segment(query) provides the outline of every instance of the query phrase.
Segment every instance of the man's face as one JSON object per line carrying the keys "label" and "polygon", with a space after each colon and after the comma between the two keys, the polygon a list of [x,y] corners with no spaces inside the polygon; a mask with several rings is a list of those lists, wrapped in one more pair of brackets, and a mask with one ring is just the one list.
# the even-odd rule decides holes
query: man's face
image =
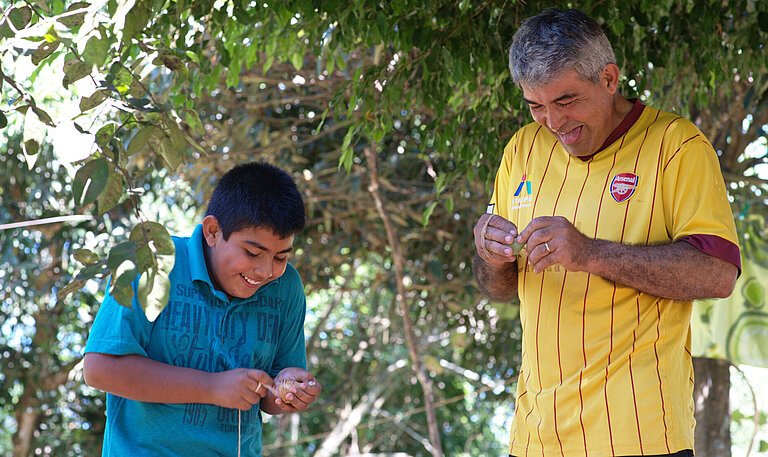
{"label": "man's face", "polygon": [[567,70],[557,80],[547,85],[532,87],[522,84],[523,96],[529,107],[534,120],[543,126],[553,134],[569,155],[576,156],[589,156],[596,152],[621,120],[614,109],[613,96],[616,90],[616,84],[611,84],[610,77],[604,70],[598,85],[583,79],[573,70]]}
{"label": "man's face", "polygon": [[251,227],[232,233],[228,240],[224,240],[223,234],[213,216],[206,216],[214,221],[204,221],[204,241],[208,246],[207,255],[208,268],[215,288],[226,293],[228,297],[248,298],[267,283],[280,277],[285,271],[289,255],[292,251],[293,236],[282,239],[269,228],[261,227],[255,228]]}

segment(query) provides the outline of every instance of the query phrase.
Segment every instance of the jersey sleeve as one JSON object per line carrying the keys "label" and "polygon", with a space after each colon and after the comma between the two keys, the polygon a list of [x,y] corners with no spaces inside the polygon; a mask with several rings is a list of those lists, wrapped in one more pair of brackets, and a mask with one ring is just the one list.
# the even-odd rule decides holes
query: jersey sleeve
{"label": "jersey sleeve", "polygon": [[[91,328],[84,352],[102,353],[114,355],[139,355],[147,357],[146,347],[148,342],[152,324],[147,318],[135,293],[130,308],[120,305],[109,293],[110,285],[108,281],[104,300],[100,306],[97,315]],[[134,291],[138,289],[138,276],[132,284]]]}
{"label": "jersey sleeve", "polygon": [[270,376],[274,377],[283,369],[289,367],[307,368],[304,326],[306,311],[306,299],[300,277],[293,267],[289,265],[290,269],[285,272],[284,276],[291,281],[287,281],[290,291],[287,295],[286,309],[280,334],[280,340],[273,363],[269,371]]}
{"label": "jersey sleeve", "polygon": [[737,235],[733,217],[720,167],[714,150],[700,132],[695,136],[685,142],[664,165],[663,176],[664,193],[663,197],[665,218],[667,222],[667,229],[672,240],[689,242],[703,252],[710,254],[734,264],[740,269],[740,260]]}

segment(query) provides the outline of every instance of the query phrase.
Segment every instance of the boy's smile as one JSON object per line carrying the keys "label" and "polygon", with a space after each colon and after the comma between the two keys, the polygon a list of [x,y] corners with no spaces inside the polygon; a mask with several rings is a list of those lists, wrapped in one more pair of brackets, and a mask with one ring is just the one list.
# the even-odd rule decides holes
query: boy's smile
{"label": "boy's smile", "polygon": [[203,221],[203,232],[206,264],[215,289],[223,291],[229,297],[247,298],[253,295],[259,288],[281,276],[285,271],[289,254],[292,252],[292,245],[294,237],[280,238],[268,227],[250,227],[231,233],[229,239],[225,240],[217,220],[212,216],[207,216]]}

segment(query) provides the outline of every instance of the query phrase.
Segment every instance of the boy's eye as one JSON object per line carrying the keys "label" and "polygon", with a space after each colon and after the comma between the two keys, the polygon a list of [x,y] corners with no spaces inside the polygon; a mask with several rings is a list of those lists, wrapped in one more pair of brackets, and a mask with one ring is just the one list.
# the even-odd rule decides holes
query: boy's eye
{"label": "boy's eye", "polygon": [[275,257],[275,260],[279,262],[283,262],[287,261],[288,256],[283,256],[285,257]]}
{"label": "boy's eye", "polygon": [[246,249],[246,250],[243,251],[245,252],[247,256],[252,257],[258,257],[259,255],[259,253],[255,253],[255,254],[251,252]]}

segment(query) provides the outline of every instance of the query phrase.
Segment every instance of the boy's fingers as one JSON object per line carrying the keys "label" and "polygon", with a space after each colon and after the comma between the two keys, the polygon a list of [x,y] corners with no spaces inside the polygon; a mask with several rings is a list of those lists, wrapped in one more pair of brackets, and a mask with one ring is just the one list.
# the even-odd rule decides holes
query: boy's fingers
{"label": "boy's fingers", "polygon": [[305,391],[309,394],[315,396],[319,395],[322,389],[318,381],[313,379],[306,382],[304,382],[304,391]]}
{"label": "boy's fingers", "polygon": [[273,387],[275,382],[273,380],[265,371],[252,369],[248,371],[248,376],[254,380],[262,384],[263,385]]}

